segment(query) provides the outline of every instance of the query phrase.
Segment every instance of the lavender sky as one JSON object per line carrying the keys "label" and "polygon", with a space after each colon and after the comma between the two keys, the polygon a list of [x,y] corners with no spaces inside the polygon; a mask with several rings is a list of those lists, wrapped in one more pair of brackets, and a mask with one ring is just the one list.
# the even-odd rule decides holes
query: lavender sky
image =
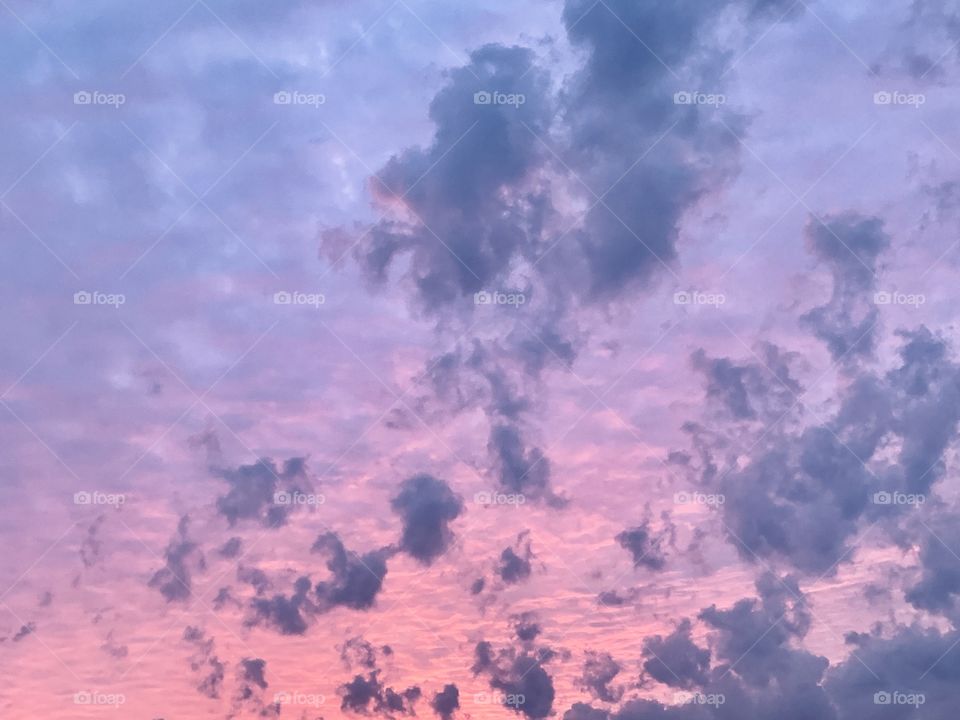
{"label": "lavender sky", "polygon": [[953,720],[960,698],[960,514],[957,477],[960,368],[955,326],[960,212],[960,2],[950,0],[552,0],[540,2],[397,0],[179,0],[167,2],[0,0],[0,235],[0,667],[2,719],[381,718],[623,720]]}

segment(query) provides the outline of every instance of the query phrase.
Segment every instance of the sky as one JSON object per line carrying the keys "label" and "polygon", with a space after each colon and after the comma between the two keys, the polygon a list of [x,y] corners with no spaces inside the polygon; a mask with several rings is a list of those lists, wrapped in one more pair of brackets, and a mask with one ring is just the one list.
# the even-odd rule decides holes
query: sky
{"label": "sky", "polygon": [[954,0],[669,0],[544,0],[540,2],[401,0],[179,0],[168,2],[0,0],[0,334],[0,717],[65,719],[398,718],[562,720],[953,720],[960,695],[959,354],[956,322],[960,208],[960,4]]}

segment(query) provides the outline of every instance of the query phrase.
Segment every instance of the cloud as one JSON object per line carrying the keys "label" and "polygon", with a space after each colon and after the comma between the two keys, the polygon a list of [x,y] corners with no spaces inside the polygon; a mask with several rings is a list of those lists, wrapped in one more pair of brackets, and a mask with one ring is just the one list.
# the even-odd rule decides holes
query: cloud
{"label": "cloud", "polygon": [[519,652],[514,648],[505,648],[495,653],[492,645],[486,641],[481,641],[475,647],[472,671],[475,675],[483,674],[488,676],[490,687],[502,693],[505,697],[515,699],[515,703],[508,708],[529,718],[543,718],[551,715],[555,692],[552,679],[542,666],[553,658],[553,652],[546,648],[532,653],[525,649]]}
{"label": "cloud", "polygon": [[813,255],[830,270],[833,281],[832,296],[827,303],[808,312],[801,319],[828,348],[833,359],[848,365],[864,357],[872,357],[876,344],[876,329],[879,319],[879,311],[874,300],[878,257],[891,245],[881,219],[848,212],[830,216],[821,221],[815,217],[809,220],[806,230],[808,246]]}
{"label": "cloud", "polygon": [[373,606],[377,595],[380,591],[387,571],[386,559],[388,554],[385,550],[370,551],[361,556],[347,551],[338,536],[331,531],[318,537],[312,548],[312,552],[323,553],[328,556],[327,567],[332,574],[332,579],[316,583],[315,591],[320,611],[325,611],[340,605],[353,609],[366,610]]}
{"label": "cloud", "polygon": [[184,631],[182,639],[194,647],[190,660],[191,669],[196,673],[204,673],[196,689],[206,697],[213,699],[219,698],[222,690],[225,676],[225,665],[214,652],[214,638],[208,638],[203,630],[194,626],[188,626]]}
{"label": "cloud", "polygon": [[276,494],[284,492],[303,492],[309,481],[306,474],[305,459],[300,456],[285,460],[281,469],[270,458],[262,458],[250,465],[242,465],[235,469],[217,469],[216,474],[228,483],[229,491],[217,499],[217,508],[232,528],[240,520],[255,519],[266,527],[278,527],[284,525],[293,505],[278,503]]}
{"label": "cloud", "polygon": [[623,694],[623,687],[611,687],[611,684],[620,673],[621,667],[608,652],[587,652],[583,668],[583,674],[578,680],[579,687],[590,692],[593,697],[604,702],[613,703],[619,702]]}
{"label": "cloud", "polygon": [[431,703],[431,707],[438,716],[443,720],[451,720],[456,711],[460,708],[459,695],[459,690],[455,684],[446,684],[441,692],[436,693]]}
{"label": "cloud", "polygon": [[692,624],[688,619],[684,619],[673,633],[665,637],[657,635],[643,639],[643,654],[645,658],[643,666],[646,673],[656,680],[669,686],[688,689],[706,684],[710,662],[710,651],[695,645],[691,639]]}
{"label": "cloud", "polygon": [[294,584],[294,591],[290,597],[279,594],[275,595],[271,598],[252,598],[251,603],[252,616],[245,621],[248,626],[264,624],[275,629],[282,635],[303,635],[307,629],[307,621],[305,617],[313,610],[313,605],[309,598],[311,587],[310,577],[299,577]]}
{"label": "cloud", "polygon": [[628,529],[618,534],[615,539],[622,547],[630,552],[635,568],[644,567],[650,570],[662,570],[666,563],[666,556],[663,549],[664,542],[669,542],[670,530],[669,526],[656,533],[651,529],[649,521],[645,521],[642,525]]}
{"label": "cloud", "polygon": [[36,632],[37,626],[35,622],[28,622],[20,627],[20,629],[16,632],[12,638],[12,642],[20,642],[20,641]]}
{"label": "cloud", "polygon": [[183,515],[178,522],[177,533],[168,545],[164,553],[165,566],[155,572],[148,583],[150,587],[158,589],[168,602],[185,601],[192,595],[192,579],[191,562],[200,569],[205,568],[205,562],[197,544],[188,539],[189,515]]}
{"label": "cloud", "polygon": [[341,698],[341,710],[368,715],[372,713],[381,714],[387,717],[392,717],[397,714],[404,715],[414,715],[414,704],[422,695],[419,687],[410,687],[400,692],[385,686],[379,678],[379,670],[374,670],[366,676],[356,675],[352,680],[337,688]]}
{"label": "cloud", "polygon": [[500,578],[507,584],[514,584],[530,577],[532,570],[531,560],[534,556],[531,547],[531,543],[528,536],[530,531],[524,531],[518,535],[514,546],[506,548],[502,551],[496,571]]}
{"label": "cloud", "polygon": [[463,512],[463,500],[450,489],[446,482],[425,474],[420,474],[407,479],[401,486],[399,494],[391,500],[391,508],[403,518],[403,526],[400,548],[425,565],[429,565],[447,550],[453,539],[449,524]]}
{"label": "cloud", "polygon": [[[486,288],[496,288],[516,256],[532,254],[535,238],[528,230],[525,183],[542,162],[543,151],[531,142],[527,126],[544,133],[552,115],[546,74],[534,65],[534,54],[526,48],[488,45],[471,53],[469,64],[450,72],[448,85],[441,89],[430,104],[430,117],[436,129],[430,146],[409,148],[393,156],[371,181],[371,190],[383,206],[396,208],[397,219],[382,220],[366,232],[355,255],[372,282],[383,283],[391,266],[410,255],[406,279],[419,306],[433,314]],[[524,98],[521,104],[478,103],[479,92]],[[327,233],[325,243],[337,242],[337,233]]]}
{"label": "cloud", "polygon": [[532,500],[543,498],[551,505],[558,506],[563,504],[562,500],[554,495],[550,487],[550,462],[539,448],[526,448],[520,429],[515,425],[500,424],[492,426],[488,445],[488,450],[492,457],[494,466],[497,471],[500,487],[506,492],[521,495]]}

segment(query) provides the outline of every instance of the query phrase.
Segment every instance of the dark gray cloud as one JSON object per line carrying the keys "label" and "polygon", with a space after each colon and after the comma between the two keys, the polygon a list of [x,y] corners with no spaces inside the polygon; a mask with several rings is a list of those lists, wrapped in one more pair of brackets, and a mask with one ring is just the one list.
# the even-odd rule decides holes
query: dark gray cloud
{"label": "dark gray cloud", "polygon": [[228,559],[234,559],[239,555],[242,547],[242,539],[239,537],[232,537],[224,543],[218,551],[221,556]]}
{"label": "dark gray cloud", "polygon": [[[960,681],[960,653],[954,652],[960,636],[956,630],[946,632],[915,626],[898,626],[889,637],[859,634],[850,638],[853,655],[828,671],[824,685],[838,711],[839,720],[919,718],[926,720],[948,720],[956,716],[957,688]],[[878,705],[875,697],[891,697],[893,693],[922,696],[922,705],[890,703]]]}
{"label": "dark gray cloud", "polygon": [[37,624],[31,621],[21,626],[17,632],[13,635],[12,640],[14,642],[18,642],[35,633],[37,628]]}
{"label": "dark gray cloud", "polygon": [[499,577],[508,584],[514,584],[530,577],[532,570],[531,560],[534,556],[532,550],[528,531],[523,531],[518,537],[513,547],[505,548],[501,553],[496,571]]}
{"label": "dark gray cloud", "polygon": [[280,468],[269,458],[262,458],[250,465],[242,465],[235,469],[217,469],[215,473],[229,484],[228,492],[217,499],[217,508],[232,528],[239,520],[256,520],[267,527],[278,527],[284,525],[293,506],[277,500],[280,493],[304,492],[309,486],[304,457],[295,457],[286,460]]}
{"label": "dark gray cloud", "polygon": [[399,692],[385,686],[379,677],[379,670],[374,670],[366,676],[357,675],[351,680],[338,688],[338,693],[341,697],[341,710],[368,715],[375,713],[390,717],[397,715],[415,715],[414,704],[422,695],[419,687],[411,687]]}
{"label": "dark gray cloud", "polygon": [[[499,283],[515,256],[532,255],[535,240],[526,209],[530,192],[523,190],[529,175],[542,164],[543,150],[531,142],[526,126],[545,133],[553,114],[549,99],[546,73],[533,65],[534,54],[526,48],[489,45],[472,52],[469,65],[451,71],[449,84],[436,95],[430,106],[430,117],[437,128],[431,146],[410,148],[392,157],[371,183],[371,190],[386,204],[402,201],[413,217],[409,222],[382,220],[367,232],[355,256],[374,282],[385,282],[390,267],[405,255],[412,256],[407,279],[420,306],[432,313],[483,290],[502,287]],[[516,105],[475,104],[477,92],[524,96],[524,103]],[[333,252],[339,251],[338,233],[327,233],[325,243],[334,243]]]}
{"label": "dark gray cloud", "polygon": [[327,568],[333,576],[329,579],[316,583],[315,592],[320,612],[341,605],[352,609],[365,610],[373,606],[377,595],[380,591],[387,571],[386,559],[389,553],[385,550],[372,551],[361,555],[347,551],[339,537],[331,531],[318,537],[312,548],[313,552],[322,553],[327,556]]}
{"label": "dark gray cloud", "polygon": [[522,495],[532,500],[544,498],[550,505],[559,506],[563,505],[563,500],[554,495],[550,486],[551,465],[549,460],[538,447],[527,448],[519,427],[512,424],[497,424],[492,427],[488,444],[488,449],[498,476],[500,486],[505,492]]}
{"label": "dark gray cloud", "polygon": [[592,697],[604,702],[611,703],[619,702],[624,692],[624,687],[611,687],[611,684],[621,672],[621,667],[608,652],[588,652],[584,663],[582,676],[578,680],[579,686],[590,693]]}
{"label": "dark gray cloud", "polygon": [[635,568],[644,567],[650,570],[662,570],[666,563],[665,544],[669,543],[670,537],[670,527],[657,531],[652,529],[648,520],[642,524],[626,530],[618,534],[615,539],[619,544],[631,554],[633,563]]}
{"label": "dark gray cloud", "polygon": [[203,630],[194,626],[188,626],[184,631],[182,639],[193,647],[190,662],[192,672],[201,674],[201,678],[197,686],[197,690],[206,697],[214,699],[219,698],[222,690],[225,676],[225,665],[215,653],[214,639],[206,636]]}
{"label": "dark gray cloud", "polygon": [[497,652],[489,642],[481,641],[475,647],[472,671],[475,675],[488,675],[490,686],[504,695],[519,700],[508,708],[529,718],[543,718],[551,715],[555,694],[553,680],[542,666],[554,658],[554,653],[547,648],[532,652],[526,648],[521,651],[511,647],[504,648]]}
{"label": "dark gray cloud", "polygon": [[759,417],[769,421],[775,420],[794,403],[803,390],[799,382],[791,376],[790,363],[796,359],[796,354],[784,353],[778,346],[768,343],[761,343],[757,350],[758,361],[739,364],[729,358],[710,358],[702,348],[695,351],[691,357],[692,366],[706,378],[706,398],[718,405],[736,420],[753,420]]}
{"label": "dark gray cloud", "polygon": [[[883,501],[894,493],[928,496],[946,471],[945,457],[955,438],[960,417],[960,370],[946,341],[923,327],[897,333],[901,342],[893,368],[882,375],[853,365],[848,368],[848,382],[838,389],[834,412],[828,415],[791,413],[794,403],[770,405],[771,412],[784,418],[752,434],[739,423],[728,423],[713,417],[711,433],[695,422],[685,426],[694,443],[695,453],[671,456],[672,464],[691,475],[691,481],[725,498],[721,510],[732,543],[745,560],[755,563],[758,558],[782,558],[804,573],[831,574],[855,556],[850,543],[864,519],[880,521],[880,527],[897,545],[909,544],[899,522],[914,506]],[[750,390],[745,396],[751,404],[762,395]],[[867,271],[853,270],[867,278]]]}
{"label": "dark gray cloud", "polygon": [[313,610],[313,604],[309,597],[311,582],[309,577],[299,577],[294,584],[294,592],[289,596],[278,594],[270,598],[257,597],[251,600],[251,616],[246,621],[247,625],[266,625],[275,629],[282,635],[303,635],[307,629],[307,617]]}
{"label": "dark gray cloud", "polygon": [[707,676],[710,666],[710,650],[698,647],[691,639],[692,624],[688,619],[684,619],[673,633],[665,637],[658,635],[646,638],[643,643],[644,667],[645,672],[654,679],[669,686],[687,689],[704,685],[707,681]]}
{"label": "dark gray cloud", "polygon": [[176,534],[164,551],[165,566],[154,573],[149,582],[150,587],[158,589],[168,602],[188,600],[192,593],[192,566],[203,570],[205,562],[197,544],[188,538],[189,516],[184,514],[179,520]]}
{"label": "dark gray cloud", "polygon": [[826,217],[823,221],[811,217],[806,228],[807,243],[812,254],[829,269],[834,284],[829,302],[808,312],[801,319],[828,348],[833,359],[847,365],[872,355],[876,345],[879,311],[875,303],[876,275],[878,258],[891,244],[880,219],[849,212]]}
{"label": "dark gray cloud", "polygon": [[392,509],[401,515],[404,524],[399,548],[427,566],[445,552],[454,538],[448,524],[459,516],[463,510],[463,500],[452,491],[446,482],[425,474],[418,474],[404,481],[397,496],[391,502]]}
{"label": "dark gray cloud", "polygon": [[431,703],[431,707],[442,720],[451,720],[455,713],[460,707],[458,687],[454,684],[446,684],[441,692],[436,693]]}

